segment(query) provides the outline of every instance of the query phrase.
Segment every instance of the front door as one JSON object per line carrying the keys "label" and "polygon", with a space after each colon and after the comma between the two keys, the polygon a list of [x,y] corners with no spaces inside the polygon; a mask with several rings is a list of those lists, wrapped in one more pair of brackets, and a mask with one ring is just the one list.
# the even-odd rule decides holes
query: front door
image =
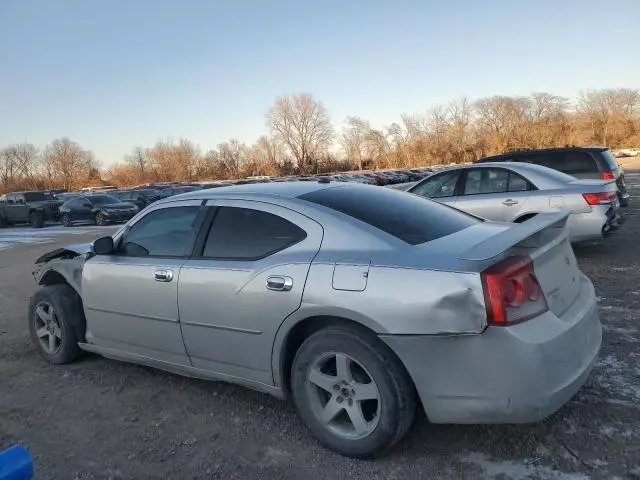
{"label": "front door", "polygon": [[262,202],[234,200],[216,200],[209,215],[210,228],[205,225],[192,259],[186,261],[180,272],[178,300],[184,341],[193,366],[233,376],[268,384],[272,384],[271,357],[275,334],[284,319],[299,308],[310,264],[320,247],[323,229],[320,225],[307,217],[282,207]]}
{"label": "front door", "polygon": [[450,206],[456,206],[457,194],[459,187],[459,180],[462,170],[455,169],[430,176],[409,190],[411,193],[426,197],[438,202],[446,204]]}
{"label": "front door", "polygon": [[28,207],[25,198],[23,194],[8,194],[7,197],[6,216],[8,221],[17,223],[26,222],[29,220],[29,216]]}
{"label": "front door", "polygon": [[94,344],[176,364],[189,365],[180,329],[178,306],[178,284],[181,267],[190,254],[204,213],[201,201],[182,201],[160,206],[152,210],[128,227],[116,242],[116,250],[112,255],[96,256],[87,261],[83,270],[82,286],[84,306],[87,322],[87,342]]}

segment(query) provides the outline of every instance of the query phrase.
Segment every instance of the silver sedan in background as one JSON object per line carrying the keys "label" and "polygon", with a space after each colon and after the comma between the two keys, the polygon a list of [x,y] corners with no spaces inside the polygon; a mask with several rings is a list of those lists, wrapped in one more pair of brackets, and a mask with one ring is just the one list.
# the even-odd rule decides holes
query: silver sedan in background
{"label": "silver sedan in background", "polygon": [[32,341],[43,359],[54,364],[72,362],[84,351],[206,379],[233,382],[291,400],[308,428],[323,444],[343,454],[358,457],[374,457],[400,440],[408,432],[418,404],[432,423],[506,423],[539,421],[565,404],[584,383],[596,359],[602,339],[593,284],[579,271],[565,228],[566,214],[543,214],[519,225],[489,222],[420,197],[380,187],[330,182],[302,182],[246,185],[193,192],[163,200],[149,206],[112,237],[104,237],[89,245],[58,249],[37,260],[34,275],[39,287],[31,299],[28,318]]}
{"label": "silver sedan in background", "polygon": [[544,166],[515,162],[477,164],[446,169],[410,187],[406,191],[438,201],[489,220],[511,222],[523,222],[540,213],[565,212],[570,214],[567,224],[572,242],[599,240],[615,231],[623,221],[620,215],[615,180],[577,180],[571,176]]}

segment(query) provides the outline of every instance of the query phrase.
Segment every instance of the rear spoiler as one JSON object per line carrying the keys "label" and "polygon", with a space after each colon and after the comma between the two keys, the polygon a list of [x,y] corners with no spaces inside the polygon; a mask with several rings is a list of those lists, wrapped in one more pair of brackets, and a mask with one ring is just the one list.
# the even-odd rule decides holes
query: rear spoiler
{"label": "rear spoiler", "polygon": [[469,249],[461,253],[458,258],[462,260],[478,261],[487,260],[497,256],[531,236],[548,228],[564,228],[569,216],[569,212],[560,212],[556,213],[541,213],[521,223],[514,224],[513,227],[503,231],[494,236],[475,245]]}

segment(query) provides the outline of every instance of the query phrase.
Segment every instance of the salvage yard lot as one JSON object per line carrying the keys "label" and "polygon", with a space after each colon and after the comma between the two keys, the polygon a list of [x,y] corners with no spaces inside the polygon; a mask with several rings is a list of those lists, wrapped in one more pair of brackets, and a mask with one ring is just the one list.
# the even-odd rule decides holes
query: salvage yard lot
{"label": "salvage yard lot", "polygon": [[30,345],[25,317],[27,302],[35,286],[30,274],[34,258],[58,246],[95,239],[103,230],[91,227],[66,230],[55,226],[37,231],[25,228],[0,231],[0,448],[18,442],[27,446],[35,457],[38,479],[246,478],[444,478],[535,479],[573,480],[587,478],[640,478],[640,277],[640,173],[627,173],[632,205],[624,211],[628,221],[615,236],[598,244],[575,247],[580,267],[593,281],[599,298],[604,337],[600,358],[586,386],[559,412],[539,424],[512,426],[463,426],[429,425],[423,416],[404,442],[378,461],[366,462],[341,457],[320,447],[301,424],[291,407],[271,397],[228,384],[198,381],[90,355],[69,366],[55,367],[45,364]]}

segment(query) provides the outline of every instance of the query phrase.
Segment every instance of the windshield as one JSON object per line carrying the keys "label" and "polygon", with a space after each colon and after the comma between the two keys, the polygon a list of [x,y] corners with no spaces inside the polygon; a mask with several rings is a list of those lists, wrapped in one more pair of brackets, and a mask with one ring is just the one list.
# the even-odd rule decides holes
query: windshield
{"label": "windshield", "polygon": [[424,198],[391,189],[376,187],[356,187],[346,186],[321,190],[302,195],[300,198],[335,210],[371,225],[412,245],[428,242],[452,234],[481,222],[481,220],[458,210]]}
{"label": "windshield", "polygon": [[33,202],[50,200],[52,198],[48,196],[43,192],[25,192],[24,195],[26,202]]}
{"label": "windshield", "polygon": [[89,200],[92,204],[96,205],[100,205],[113,204],[120,203],[119,199],[111,195],[95,195],[88,197]]}

